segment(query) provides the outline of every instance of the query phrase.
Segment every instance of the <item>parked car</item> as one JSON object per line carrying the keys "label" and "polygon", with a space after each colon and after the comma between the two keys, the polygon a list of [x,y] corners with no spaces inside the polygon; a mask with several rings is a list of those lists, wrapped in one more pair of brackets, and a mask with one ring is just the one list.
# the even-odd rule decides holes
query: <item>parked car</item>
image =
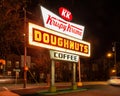
{"label": "parked car", "polygon": [[108,80],[108,84],[113,85],[119,85],[120,87],[120,77],[114,76],[112,77]]}

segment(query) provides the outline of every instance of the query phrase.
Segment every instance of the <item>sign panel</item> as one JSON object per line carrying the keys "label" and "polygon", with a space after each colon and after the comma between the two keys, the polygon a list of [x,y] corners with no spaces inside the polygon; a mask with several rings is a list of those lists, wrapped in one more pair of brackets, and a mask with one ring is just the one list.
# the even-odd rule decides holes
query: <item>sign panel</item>
{"label": "sign panel", "polygon": [[29,31],[28,36],[29,34],[28,39],[30,40],[28,40],[30,45],[32,45],[41,47],[55,50],[59,51],[68,52],[66,53],[71,53],[84,56],[90,56],[90,43],[84,41],[78,40],[80,39],[73,38],[64,34],[62,34],[58,32],[45,28],[35,24],[29,22],[28,27],[29,25]]}
{"label": "sign panel", "polygon": [[20,71],[22,70],[18,69],[13,69],[13,71],[21,72]]}
{"label": "sign panel", "polygon": [[50,58],[52,59],[61,60],[73,62],[78,62],[79,58],[79,56],[77,55],[75,55],[67,53],[60,52],[56,51],[50,50]]}
{"label": "sign panel", "polygon": [[78,39],[82,39],[83,38],[84,30],[84,26],[76,24],[66,21],[53,13],[45,8],[41,6],[41,10],[43,18],[44,26],[48,28],[59,32],[73,37]]}

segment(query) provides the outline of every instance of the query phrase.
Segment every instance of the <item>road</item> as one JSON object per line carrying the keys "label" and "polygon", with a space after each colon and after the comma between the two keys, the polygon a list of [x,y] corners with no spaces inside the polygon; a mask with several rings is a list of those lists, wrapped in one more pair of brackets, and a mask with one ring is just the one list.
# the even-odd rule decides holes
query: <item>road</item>
{"label": "road", "polygon": [[120,96],[120,85],[119,87],[115,86],[103,85],[93,85],[91,86],[87,86],[85,87],[89,90],[85,91],[84,91],[69,93],[57,95],[55,96]]}
{"label": "road", "polygon": [[[86,89],[88,90],[74,92],[70,92],[59,94],[56,92],[57,93],[56,95],[50,94],[48,95],[51,96],[120,96],[120,86],[111,86],[103,83],[99,83],[99,85],[97,81],[97,83],[92,83],[93,82],[89,83],[84,83],[87,84],[77,89]],[[19,87],[23,87],[19,85],[20,86],[16,86],[16,88],[13,86],[14,87],[10,86],[8,87],[7,85],[4,89],[3,86],[0,86],[5,90],[6,87],[7,89],[6,91],[7,92],[8,92],[9,96],[42,96],[44,95],[40,94],[35,94],[39,92],[40,93],[44,90],[45,92],[45,89],[47,93],[48,92],[48,88],[50,88],[44,84],[45,85],[37,86],[39,85],[35,86],[37,85],[32,86],[34,85],[29,85],[29,87],[25,89]],[[61,83],[59,83],[57,87],[57,90],[61,89],[59,88],[63,89],[70,88],[70,86],[67,86],[71,84],[66,84],[66,87],[65,84]],[[5,93],[5,91],[3,91],[1,89],[0,96],[7,96],[8,96],[7,93]],[[13,93],[17,95],[15,95],[10,95],[10,91],[13,94]],[[3,95],[2,94],[2,92],[4,92],[4,94],[5,94],[7,95]]]}
{"label": "road", "polygon": [[[87,85],[82,87],[84,90],[84,88],[88,90],[83,91],[66,93],[62,92],[64,93],[57,95],[59,94],[57,94],[53,96],[116,96],[120,96],[120,87],[107,85]],[[35,88],[33,89],[29,89],[25,91],[26,90],[19,90],[13,91],[16,93],[20,95],[21,96],[22,95],[27,96],[29,95],[25,95],[31,93],[32,94],[36,92],[39,92],[40,90],[40,88]],[[35,94],[32,96],[44,96],[42,95],[35,95]],[[51,95],[48,96],[52,96],[54,95],[52,93]],[[49,89],[47,88],[44,88],[41,90],[45,89]]]}

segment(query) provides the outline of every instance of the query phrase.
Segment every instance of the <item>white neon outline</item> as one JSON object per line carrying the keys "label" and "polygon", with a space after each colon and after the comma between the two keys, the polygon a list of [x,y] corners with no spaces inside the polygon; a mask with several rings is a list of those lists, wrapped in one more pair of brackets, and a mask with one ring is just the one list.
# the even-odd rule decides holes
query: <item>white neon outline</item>
{"label": "white neon outline", "polygon": [[[54,30],[61,33],[67,35],[71,36],[78,39],[82,40],[84,33],[84,29],[85,27],[81,25],[76,24],[71,22],[66,21],[52,12],[48,10],[42,6],[40,6],[43,19],[43,22],[45,27],[50,29],[53,30]],[[77,34],[70,32],[66,31],[62,31],[62,30],[54,26],[52,26],[48,24],[46,24],[47,19],[48,17],[47,18],[48,14],[62,21],[67,23],[68,24],[72,25],[78,28],[82,29],[82,35],[81,36],[78,34]],[[59,30],[60,31],[58,31],[58,30]]]}
{"label": "white neon outline", "polygon": [[[62,34],[58,32],[51,30],[41,26],[34,24],[30,22],[28,24],[28,41],[30,45],[38,46],[41,47],[51,49],[58,51],[63,51],[64,52],[71,53],[83,56],[89,57],[90,55],[90,43],[88,42],[82,41],[84,40],[79,40],[79,39],[68,36],[64,34]],[[33,41],[32,37],[33,35],[32,29],[35,28],[36,28],[36,29],[50,33],[54,34],[52,33],[56,34],[54,35],[60,36],[64,38],[66,38],[70,40],[74,40],[74,41],[88,45],[88,50],[89,50],[88,54],[80,52],[79,52],[72,50],[67,49],[58,47],[57,46],[53,46],[41,43]]]}

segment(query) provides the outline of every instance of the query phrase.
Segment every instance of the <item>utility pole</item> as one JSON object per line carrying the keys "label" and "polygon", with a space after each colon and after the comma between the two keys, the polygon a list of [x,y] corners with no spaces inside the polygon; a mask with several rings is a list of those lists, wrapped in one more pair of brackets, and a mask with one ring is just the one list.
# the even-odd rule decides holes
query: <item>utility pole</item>
{"label": "utility pole", "polygon": [[23,8],[24,14],[24,84],[23,88],[26,88],[27,82],[27,73],[28,69],[27,62],[27,38],[26,27],[27,27],[26,24],[26,20],[27,22],[26,17],[27,12],[29,14],[33,14],[31,12],[27,11],[26,10],[26,0],[24,2],[24,4],[25,4]]}
{"label": "utility pole", "polygon": [[24,14],[24,84],[23,88],[26,88],[27,80],[27,72],[26,67],[27,69],[26,63],[27,51],[27,49],[26,42],[27,44],[26,39],[26,11],[25,7],[23,8]]}

